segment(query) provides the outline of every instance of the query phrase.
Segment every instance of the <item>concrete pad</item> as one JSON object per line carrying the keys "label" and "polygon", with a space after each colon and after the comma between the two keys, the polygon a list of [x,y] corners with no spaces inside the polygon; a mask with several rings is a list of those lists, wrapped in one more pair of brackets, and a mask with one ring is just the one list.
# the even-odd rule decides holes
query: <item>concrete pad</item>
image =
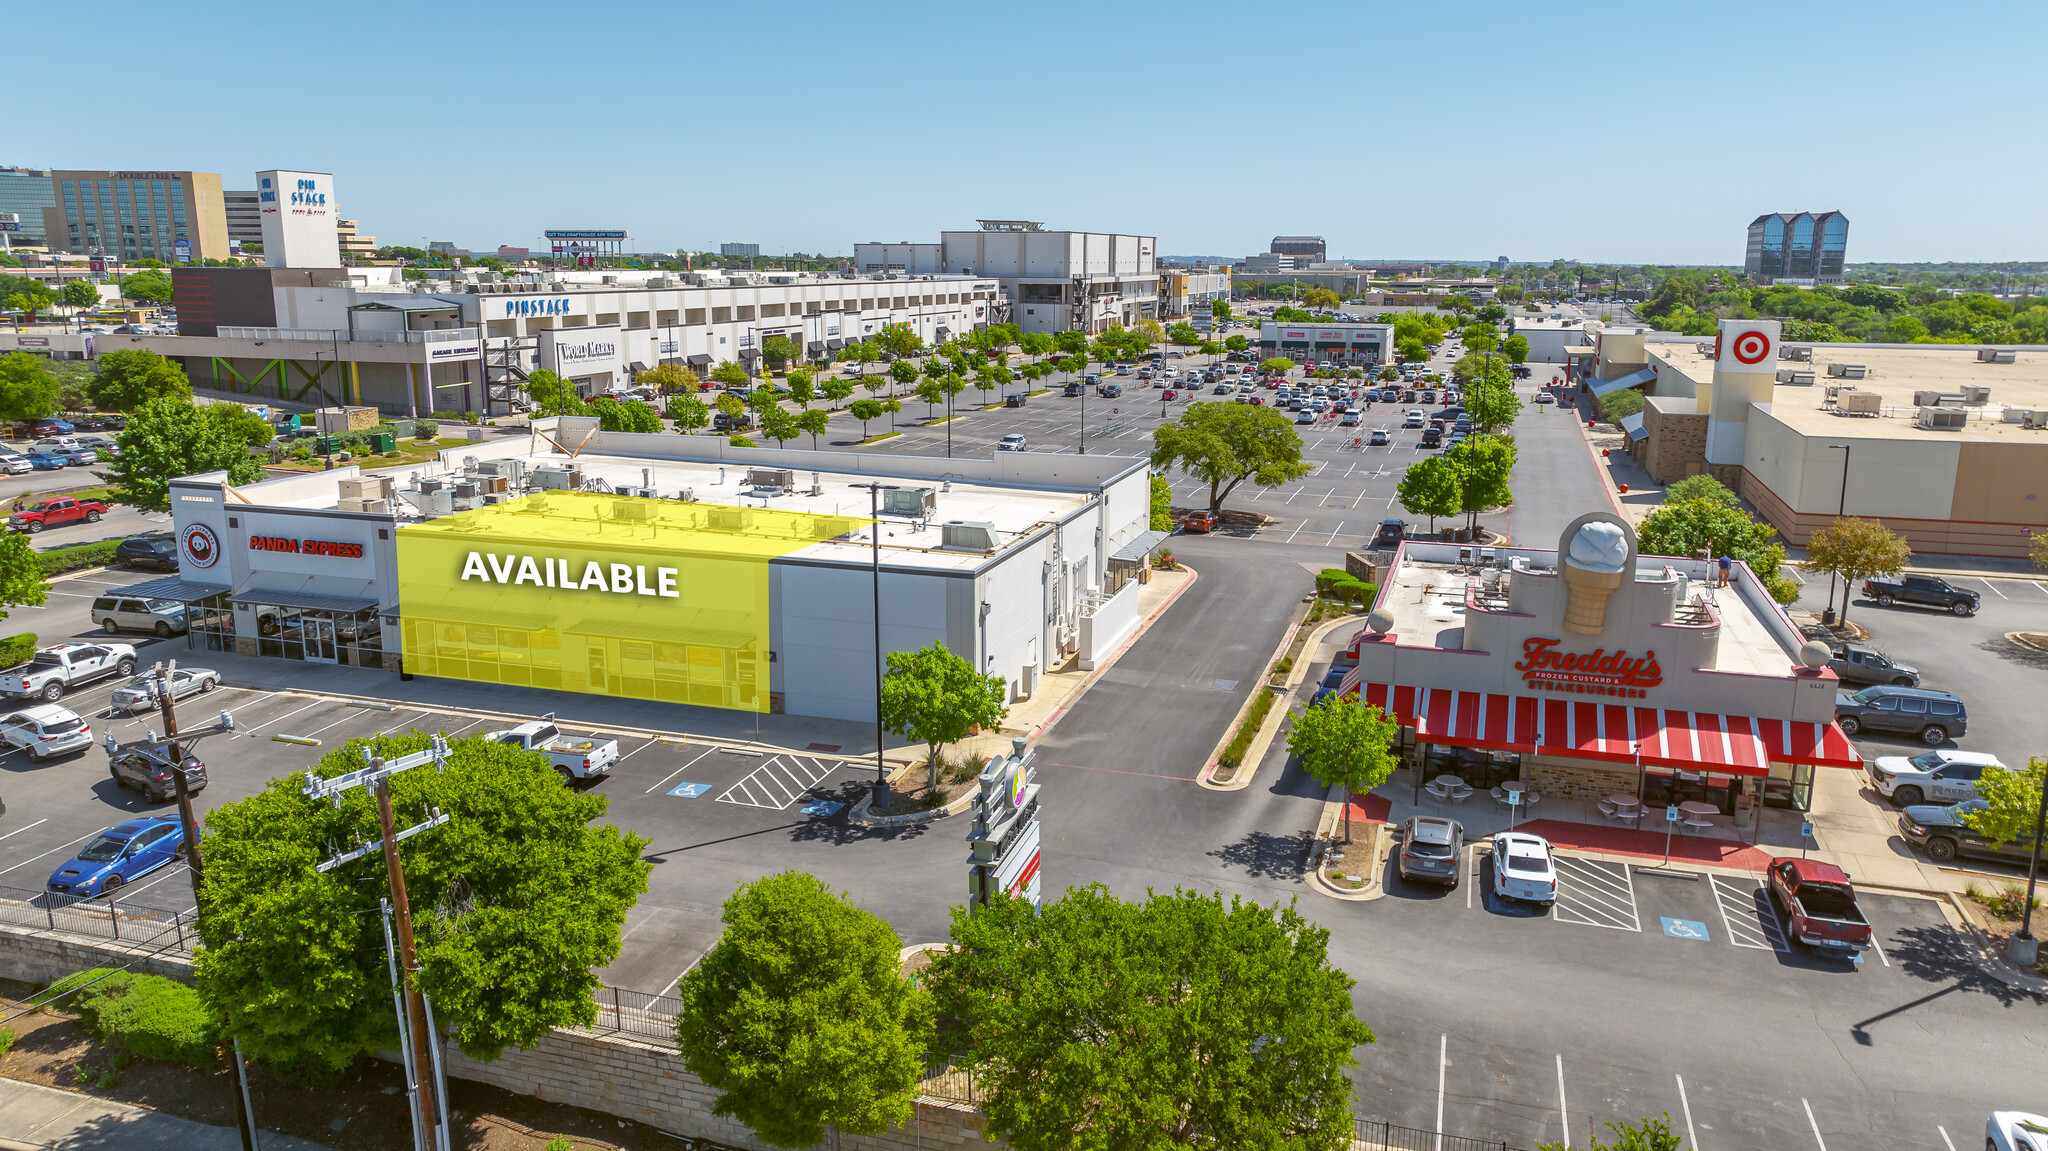
{"label": "concrete pad", "polygon": [[[148,1151],[155,1148],[179,1151],[240,1151],[241,1141],[235,1128],[209,1125],[148,1109],[39,1085],[0,1079],[0,1145],[70,1151],[103,1148],[122,1151]],[[262,1142],[269,1151],[323,1151],[321,1146],[298,1138],[265,1131]]]}

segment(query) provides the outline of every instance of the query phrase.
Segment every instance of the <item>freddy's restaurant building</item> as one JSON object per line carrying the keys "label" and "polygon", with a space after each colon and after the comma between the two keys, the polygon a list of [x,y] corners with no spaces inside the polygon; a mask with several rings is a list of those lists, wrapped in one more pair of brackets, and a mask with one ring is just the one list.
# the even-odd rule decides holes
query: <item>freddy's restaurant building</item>
{"label": "freddy's restaurant building", "polygon": [[1483,790],[1517,779],[1542,796],[1591,803],[1622,792],[1650,803],[1708,802],[1741,827],[1756,825],[1759,799],[1767,806],[1809,809],[1815,769],[1861,767],[1861,758],[1834,722],[1838,678],[1825,667],[1826,650],[1808,643],[1747,566],[1737,563],[1727,587],[1716,587],[1713,561],[1639,556],[1632,526],[1615,515],[1594,512],[1568,525],[1556,551],[1407,542],[1397,551],[1374,611],[1349,649],[1358,664],[1341,686],[1398,719],[1424,779],[1450,773]]}

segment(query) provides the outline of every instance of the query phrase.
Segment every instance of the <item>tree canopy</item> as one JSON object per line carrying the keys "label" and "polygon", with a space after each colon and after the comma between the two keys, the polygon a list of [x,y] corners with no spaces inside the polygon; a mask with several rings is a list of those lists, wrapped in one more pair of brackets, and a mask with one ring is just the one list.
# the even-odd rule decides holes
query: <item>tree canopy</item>
{"label": "tree canopy", "polygon": [[99,293],[95,285],[87,280],[74,280],[64,284],[58,293],[58,303],[73,308],[90,308],[97,307],[101,301]]}
{"label": "tree canopy", "polygon": [[[594,822],[606,812],[606,796],[569,789],[542,755],[472,737],[453,742],[446,773],[419,767],[390,777],[393,806],[401,826],[418,821],[430,806],[449,814],[451,821],[400,845],[421,964],[420,981],[444,1029],[474,1059],[493,1060],[508,1046],[533,1046],[555,1028],[595,1022],[596,971],[618,956],[625,915],[645,889],[650,865],[638,858],[646,840]],[[360,787],[344,794],[339,805],[303,795],[303,773],[295,773],[208,813],[203,844],[207,882],[200,895],[202,947],[195,954],[196,985],[213,1011],[254,1056],[303,1081],[332,1082],[361,1056],[395,1044],[393,1008],[378,901],[389,893],[385,869],[374,856],[322,872],[315,867],[338,848],[379,839],[375,799]],[[425,749],[430,737],[416,733],[349,743],[323,757],[311,772],[324,779],[363,767],[363,747],[389,759]]]}
{"label": "tree canopy", "polygon": [[1401,723],[1386,717],[1383,711],[1360,700],[1340,698],[1333,692],[1294,717],[1286,745],[1308,774],[1324,787],[1343,785],[1347,792],[1345,814],[1346,842],[1351,840],[1350,795],[1370,791],[1386,782],[1399,763],[1398,753],[1390,749],[1400,737]]}
{"label": "tree canopy", "polygon": [[1352,1011],[1352,979],[1328,961],[1328,932],[1305,919],[1291,903],[1271,906],[1181,890],[1128,903],[1097,886],[1072,890],[1041,908],[1000,896],[984,907],[953,910],[953,950],[936,958],[931,971],[940,1014],[958,1027],[951,1049],[971,1053],[990,1130],[1018,1151],[1067,1151],[1072,1148],[1254,1147],[1333,1151],[1350,1146],[1353,1049],[1375,1038]]}
{"label": "tree canopy", "polygon": [[1785,548],[1775,541],[1776,530],[1754,519],[1744,510],[1709,497],[1662,504],[1644,519],[1638,529],[1638,551],[1645,556],[1693,557],[1702,550],[1714,558],[1724,554],[1749,565],[1779,603],[1790,603],[1798,598],[1798,585],[1780,572]]}
{"label": "tree canopy", "polygon": [[[109,499],[147,511],[169,511],[168,482],[178,477],[225,470],[229,483],[237,485],[252,483],[262,475],[261,464],[249,452],[253,430],[246,426],[250,420],[262,425],[261,419],[239,404],[224,403],[196,406],[189,399],[168,396],[141,403],[116,438],[121,453],[98,475],[112,483]],[[275,435],[266,423],[263,433]]]}
{"label": "tree canopy", "polygon": [[829,890],[808,873],[786,871],[743,885],[724,903],[722,938],[680,982],[677,1034],[681,1058],[691,1072],[720,1093],[712,1113],[744,1123],[765,1142],[778,1147],[803,1148],[820,1144],[828,1127],[870,1136],[911,1118],[923,1069],[923,1053],[932,1032],[931,996],[899,975],[900,938],[884,921]]}
{"label": "tree canopy", "polygon": [[85,389],[93,406],[102,411],[132,412],[148,401],[161,398],[192,398],[192,388],[182,367],[167,358],[147,349],[119,349],[100,354],[94,374]]}
{"label": "tree canopy", "polygon": [[711,381],[728,387],[745,387],[750,381],[750,377],[746,369],[734,361],[727,360],[719,363],[710,374]]}
{"label": "tree canopy", "polygon": [[887,670],[881,685],[880,721],[886,730],[930,746],[929,768],[935,784],[946,746],[966,736],[971,728],[995,728],[1008,713],[1006,681],[1000,676],[978,674],[970,661],[950,651],[941,640],[914,652],[892,651],[886,657]]}
{"label": "tree canopy", "polygon": [[1431,534],[1435,532],[1434,519],[1454,515],[1461,511],[1462,487],[1456,466],[1441,455],[1425,457],[1409,465],[1397,485],[1397,497],[1403,508],[1412,515],[1427,515],[1431,522]]}
{"label": "tree canopy", "polygon": [[1469,438],[1440,456],[1452,467],[1458,486],[1458,510],[1468,515],[1467,529],[1476,534],[1478,514],[1490,508],[1507,506],[1513,502],[1510,479],[1517,454],[1514,440],[1508,437],[1482,433]]}
{"label": "tree canopy", "polygon": [[[40,606],[46,603],[49,589],[40,557],[30,545],[26,534],[10,533],[0,537],[0,609],[21,606]],[[0,610],[0,620],[6,619],[9,612]]]}
{"label": "tree canopy", "polygon": [[[1912,554],[1905,538],[1876,520],[1849,517],[1837,519],[1812,533],[1807,544],[1807,559],[1799,565],[1809,572],[1824,572],[1838,575],[1849,586],[1871,576],[1894,576],[1903,571]],[[1844,590],[1842,618],[1846,623],[1850,595]]]}
{"label": "tree canopy", "polygon": [[1977,794],[1988,802],[1982,810],[1964,810],[1961,815],[1966,825],[2000,845],[2013,841],[2031,839],[2034,835],[2043,793],[2043,775],[2048,772],[2048,760],[2036,755],[2029,758],[2026,768],[2018,770],[1997,766],[1985,768],[1976,785]]}
{"label": "tree canopy", "polygon": [[701,396],[691,393],[685,393],[670,398],[666,413],[681,431],[692,431],[707,426],[710,422],[710,407]]}
{"label": "tree canopy", "polygon": [[597,397],[586,403],[589,413],[598,417],[603,431],[657,433],[663,430],[660,415],[651,405],[639,400],[620,401],[607,397]]}
{"label": "tree canopy", "polygon": [[664,363],[642,371],[635,377],[638,384],[654,387],[668,391],[695,392],[703,386],[701,380],[693,370],[681,363]]}
{"label": "tree canopy", "polygon": [[0,420],[21,420],[51,415],[58,410],[62,387],[60,381],[53,375],[42,357],[27,352],[12,352],[0,356]]}
{"label": "tree canopy", "polygon": [[1156,428],[1151,463],[1156,467],[1179,466],[1184,473],[1209,483],[1209,512],[1219,513],[1225,499],[1247,478],[1260,487],[1276,486],[1307,475],[1314,467],[1301,459],[1303,443],[1286,414],[1271,407],[1200,401],[1189,406],[1176,422]]}
{"label": "tree canopy", "polygon": [[172,299],[173,287],[171,278],[162,271],[148,269],[123,276],[120,281],[121,294],[126,299],[139,302],[167,302]]}

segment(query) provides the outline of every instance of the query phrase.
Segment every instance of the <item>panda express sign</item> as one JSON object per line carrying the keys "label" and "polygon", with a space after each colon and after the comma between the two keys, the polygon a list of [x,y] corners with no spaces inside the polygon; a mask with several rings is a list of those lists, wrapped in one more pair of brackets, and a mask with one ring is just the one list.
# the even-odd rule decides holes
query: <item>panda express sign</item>
{"label": "panda express sign", "polygon": [[252,551],[285,554],[353,559],[361,558],[365,552],[362,544],[333,541],[305,540],[276,536],[251,535],[248,548]]}
{"label": "panda express sign", "polygon": [[1514,665],[1527,686],[1535,690],[1639,699],[1645,698],[1647,688],[1659,686],[1663,678],[1653,650],[1638,658],[1623,649],[1609,653],[1604,647],[1581,653],[1559,651],[1560,639],[1532,637],[1523,642],[1523,659]]}

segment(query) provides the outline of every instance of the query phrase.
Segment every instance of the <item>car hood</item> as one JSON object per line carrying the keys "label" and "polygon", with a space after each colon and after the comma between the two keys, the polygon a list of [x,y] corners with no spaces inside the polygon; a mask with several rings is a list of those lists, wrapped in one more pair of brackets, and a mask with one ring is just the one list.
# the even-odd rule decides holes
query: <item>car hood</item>
{"label": "car hood", "polygon": [[113,863],[95,863],[73,859],[58,866],[50,875],[49,882],[73,886],[101,879],[113,869]]}
{"label": "car hood", "polygon": [[1909,806],[1903,809],[1904,815],[1923,827],[1943,827],[1956,828],[1964,826],[1959,815],[1954,807],[1941,805],[1923,804]]}
{"label": "car hood", "polygon": [[1893,777],[1923,777],[1929,774],[1914,766],[1906,756],[1880,756],[1873,761],[1876,768]]}

